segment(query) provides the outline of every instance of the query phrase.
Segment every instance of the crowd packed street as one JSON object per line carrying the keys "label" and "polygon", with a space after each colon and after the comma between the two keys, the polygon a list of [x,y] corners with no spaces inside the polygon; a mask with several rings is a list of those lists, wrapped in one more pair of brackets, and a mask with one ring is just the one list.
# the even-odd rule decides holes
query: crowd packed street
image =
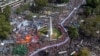
{"label": "crowd packed street", "polygon": [[[38,14],[33,16],[32,14],[32,19],[30,20],[27,19],[26,14],[31,13],[31,12],[27,10],[24,12],[20,14],[14,14],[14,12],[16,8],[12,8],[13,11],[12,12],[10,18],[10,23],[12,27],[12,33],[10,34],[10,38],[12,38],[7,40],[1,41],[0,40],[1,45],[0,43],[0,55],[4,56],[9,55],[7,56],[12,56],[9,54],[12,54],[12,49],[17,45],[22,44],[26,45],[26,46],[28,50],[28,54],[27,52],[26,56],[39,56],[39,52],[41,54],[40,52],[42,51],[43,53],[46,52],[45,56],[46,55],[51,56],[68,56],[72,55],[73,52],[78,53],[80,50],[81,49],[85,47],[90,49],[88,50],[91,50],[91,54],[93,54],[97,56],[100,56],[100,45],[97,44],[99,44],[96,39],[90,39],[90,40],[83,38],[83,39],[79,37],[75,39],[71,40],[68,34],[67,29],[68,31],[67,27],[65,29],[65,26],[68,26],[75,25],[76,27],[79,26],[75,24],[77,24],[77,20],[78,16],[77,13],[80,7],[83,3],[86,0],[69,0],[69,2],[64,6],[59,7],[55,8],[44,7]],[[50,38],[49,34],[47,35],[45,35],[41,34],[40,36],[40,29],[45,28],[47,28],[47,33],[50,32],[50,19],[52,19],[52,28],[57,28],[57,30],[59,30],[61,34],[56,40],[50,40]]]}

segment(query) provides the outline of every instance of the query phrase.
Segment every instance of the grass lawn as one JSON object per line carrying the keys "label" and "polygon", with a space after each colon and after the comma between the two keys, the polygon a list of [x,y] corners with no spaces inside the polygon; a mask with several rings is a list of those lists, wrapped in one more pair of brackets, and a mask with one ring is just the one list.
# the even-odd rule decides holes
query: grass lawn
{"label": "grass lawn", "polygon": [[54,28],[53,29],[53,37],[51,38],[56,39],[58,39],[61,34],[61,33],[58,29]]}
{"label": "grass lawn", "polygon": [[[58,29],[54,28],[53,29],[53,33],[52,38],[54,39],[58,39],[61,34],[61,33]],[[42,28],[42,30],[41,28],[39,32],[42,34],[40,35],[44,35],[48,33],[48,29],[46,28]]]}

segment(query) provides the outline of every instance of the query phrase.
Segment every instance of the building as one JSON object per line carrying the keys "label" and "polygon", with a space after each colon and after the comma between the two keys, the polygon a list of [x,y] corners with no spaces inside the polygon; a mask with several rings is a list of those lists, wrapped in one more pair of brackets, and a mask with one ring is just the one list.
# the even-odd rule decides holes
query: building
{"label": "building", "polygon": [[0,0],[0,6],[2,13],[3,11],[3,9],[8,5],[11,7],[17,7],[23,4],[24,3],[28,3],[34,1],[32,0]]}
{"label": "building", "polygon": [[3,8],[8,5],[12,7],[17,5],[25,1],[23,0],[4,0],[0,2],[0,7]]}

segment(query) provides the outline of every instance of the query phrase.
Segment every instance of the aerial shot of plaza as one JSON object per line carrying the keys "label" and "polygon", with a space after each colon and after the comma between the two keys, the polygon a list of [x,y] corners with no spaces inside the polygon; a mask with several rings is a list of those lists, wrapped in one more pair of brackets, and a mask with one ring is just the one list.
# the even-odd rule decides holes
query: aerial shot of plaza
{"label": "aerial shot of plaza", "polygon": [[100,0],[0,0],[0,56],[100,56]]}

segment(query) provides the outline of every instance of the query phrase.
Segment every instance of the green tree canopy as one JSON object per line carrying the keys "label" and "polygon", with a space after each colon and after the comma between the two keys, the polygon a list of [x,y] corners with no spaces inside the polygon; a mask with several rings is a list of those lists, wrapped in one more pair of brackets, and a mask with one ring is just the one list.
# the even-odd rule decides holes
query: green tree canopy
{"label": "green tree canopy", "polygon": [[30,5],[31,4],[25,4],[16,9],[15,13],[17,14],[21,14],[21,12],[23,12],[28,9],[29,9]]}
{"label": "green tree canopy", "polygon": [[98,5],[94,10],[94,12],[96,15],[100,15],[100,5]]}
{"label": "green tree canopy", "polygon": [[19,14],[24,11],[23,10],[22,8],[17,8],[15,13],[18,14]]}
{"label": "green tree canopy", "polygon": [[0,13],[2,13],[2,9],[0,7]]}
{"label": "green tree canopy", "polygon": [[30,12],[31,11],[36,13],[40,11],[42,7],[46,6],[48,2],[48,0],[35,0],[30,8]]}
{"label": "green tree canopy", "polygon": [[68,27],[68,33],[69,35],[72,39],[78,37],[79,36],[77,28],[76,28],[72,26],[73,27]]}
{"label": "green tree canopy", "polygon": [[55,0],[59,3],[64,3],[65,2],[66,3],[70,0]]}
{"label": "green tree canopy", "polygon": [[86,6],[84,10],[85,10],[84,13],[84,14],[86,17],[93,14],[93,8],[92,8],[88,6]]}
{"label": "green tree canopy", "polygon": [[43,7],[47,5],[48,1],[49,0],[35,0],[36,5],[39,7]]}
{"label": "green tree canopy", "polygon": [[16,48],[13,49],[13,54],[16,54],[20,56],[25,56],[23,55],[27,54],[28,51],[26,46],[24,45],[17,45]]}
{"label": "green tree canopy", "polygon": [[66,3],[70,0],[48,0],[49,3],[64,3],[65,2]]}
{"label": "green tree canopy", "polygon": [[3,10],[3,12],[7,19],[8,17],[9,19],[9,17],[11,13],[11,7],[10,6],[6,6]]}
{"label": "green tree canopy", "polygon": [[80,24],[80,31],[86,35],[87,36],[96,37],[100,36],[100,33],[95,33],[98,31],[100,31],[100,15],[99,15],[95,17],[89,18],[84,19],[84,22]]}
{"label": "green tree canopy", "polygon": [[100,5],[100,0],[86,0],[87,4],[88,5],[92,7],[96,7],[99,3]]}
{"label": "green tree canopy", "polygon": [[85,8],[84,13],[84,14],[86,17],[90,15],[94,15],[95,13],[95,15],[100,14],[99,11],[100,13],[100,8],[99,10],[100,6],[100,0],[86,0],[87,4],[86,3],[84,10]]}
{"label": "green tree canopy", "polygon": [[3,15],[0,15],[0,39],[4,39],[8,37],[8,36],[11,31],[11,26],[9,22],[7,22],[9,21],[5,19],[7,18]]}
{"label": "green tree canopy", "polygon": [[86,48],[82,48],[84,49],[80,50],[79,56],[90,56],[90,51]]}
{"label": "green tree canopy", "polygon": [[65,3],[69,2],[69,0],[64,0]]}

